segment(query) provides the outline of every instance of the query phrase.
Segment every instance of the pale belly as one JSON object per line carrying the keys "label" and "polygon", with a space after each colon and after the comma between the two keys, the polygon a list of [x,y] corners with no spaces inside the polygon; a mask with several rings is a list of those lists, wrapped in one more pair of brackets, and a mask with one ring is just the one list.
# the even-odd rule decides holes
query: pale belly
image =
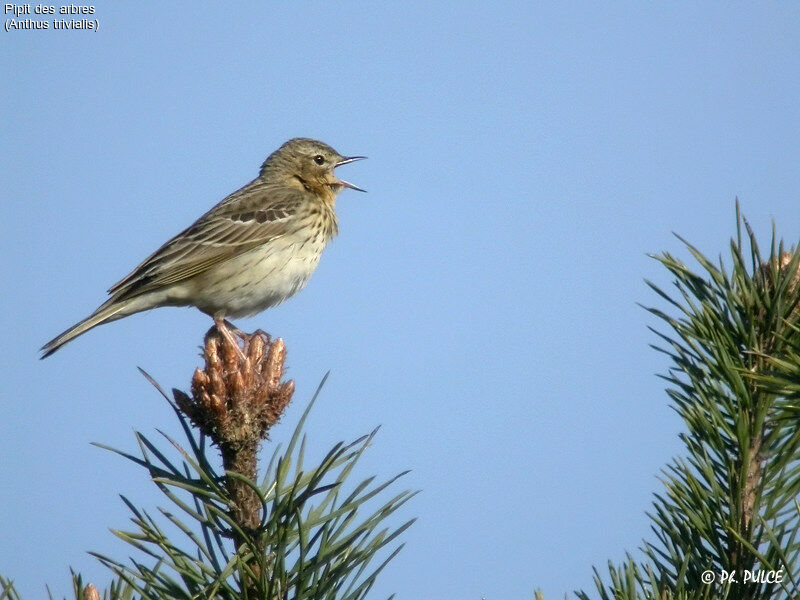
{"label": "pale belly", "polygon": [[190,289],[191,303],[209,315],[236,318],[250,316],[280,303],[302,290],[317,266],[326,241],[320,240],[303,244],[274,240],[265,248],[257,248],[216,266],[186,282],[186,287]]}

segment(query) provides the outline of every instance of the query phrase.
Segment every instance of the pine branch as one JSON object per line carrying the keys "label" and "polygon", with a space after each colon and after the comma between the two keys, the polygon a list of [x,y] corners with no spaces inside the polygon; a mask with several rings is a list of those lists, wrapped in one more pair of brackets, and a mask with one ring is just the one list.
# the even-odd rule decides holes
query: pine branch
{"label": "pine branch", "polygon": [[[164,436],[180,457],[177,462],[142,434],[137,433],[141,456],[110,449],[147,469],[152,479],[178,512],[160,508],[161,520],[123,498],[133,514],[134,530],[113,532],[154,563],[133,561],[128,565],[110,557],[94,554],[141,597],[162,600],[169,598],[286,598],[324,600],[363,600],[380,572],[402,546],[395,547],[372,572],[367,567],[412,524],[412,520],[392,529],[385,526],[386,519],[416,494],[406,490],[375,506],[376,501],[398,477],[376,485],[371,477],[346,492],[345,487],[358,459],[370,444],[376,432],[348,444],[339,443],[316,465],[304,466],[305,442],[302,430],[310,404],[284,452],[277,448],[259,485],[258,449],[291,397],[293,383],[281,383],[285,352],[281,340],[270,343],[265,334],[241,335],[244,345],[238,349],[212,330],[205,340],[205,368],[194,373],[191,396],[174,389],[175,409],[189,443],[187,448]],[[224,472],[218,472],[208,454],[209,442],[221,450]],[[159,523],[164,519],[183,536],[181,542]],[[145,374],[164,396],[162,389]]]}
{"label": "pine branch", "polygon": [[[800,435],[791,418],[791,378],[800,392],[800,332],[796,325],[800,311],[800,252],[787,252],[773,239],[768,258],[763,257],[751,228],[737,210],[737,234],[730,246],[730,266],[710,260],[691,244],[682,240],[701,268],[696,272],[668,253],[654,257],[675,277],[673,294],[648,283],[676,314],[648,307],[672,331],[656,332],[663,343],[659,348],[673,363],[663,378],[670,384],[667,392],[688,430],[680,436],[688,451],[685,459],[676,459],[663,472],[664,493],[656,495],[651,519],[656,541],[644,543],[642,564],[630,559],[618,568],[610,564],[608,584],[596,570],[596,587],[601,599],[713,598],[754,600],[797,597],[800,591],[795,575],[800,549],[796,534],[799,521],[796,499],[800,491]],[[752,580],[753,572],[784,570],[782,582]],[[722,572],[734,574],[737,583],[723,580]],[[703,578],[706,572],[714,573],[713,583]],[[577,597],[589,599],[583,591]]]}
{"label": "pine branch", "polygon": [[[262,521],[261,504],[256,487],[251,483],[257,479],[258,467],[258,455],[262,441],[267,438],[269,430],[279,419],[289,402],[294,390],[294,381],[281,382],[285,357],[285,347],[281,338],[271,342],[267,334],[259,331],[251,335],[240,334],[244,348],[238,347],[233,336],[226,336],[213,327],[206,336],[204,352],[205,368],[196,370],[192,378],[192,397],[178,390],[173,390],[173,396],[178,407],[202,433],[209,437],[221,451],[223,466],[226,472],[226,486],[231,499],[230,515],[234,523],[233,536],[237,549],[246,546],[249,540],[258,540],[252,550],[255,556],[263,555],[264,541],[255,535]],[[255,579],[261,578],[262,564],[255,557],[248,566]],[[257,593],[257,585],[251,581],[250,596]]]}

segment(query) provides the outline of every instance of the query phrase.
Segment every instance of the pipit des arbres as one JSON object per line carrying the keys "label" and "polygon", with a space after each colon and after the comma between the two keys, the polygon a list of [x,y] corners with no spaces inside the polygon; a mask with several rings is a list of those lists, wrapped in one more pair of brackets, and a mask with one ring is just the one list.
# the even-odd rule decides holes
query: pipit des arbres
{"label": "pipit des arbres", "polygon": [[168,241],[124,278],[109,289],[111,297],[86,318],[42,346],[42,358],[49,356],[72,339],[99,325],[142,311],[163,306],[193,306],[213,317],[218,330],[230,336],[223,319],[250,316],[282,302],[302,289],[317,266],[323,249],[338,232],[338,224],[334,206],[337,195],[345,188],[365,191],[335,176],[334,168],[365,157],[344,157],[324,143],[306,138],[296,138],[288,141],[266,159],[257,178],[224,199],[189,227]]}

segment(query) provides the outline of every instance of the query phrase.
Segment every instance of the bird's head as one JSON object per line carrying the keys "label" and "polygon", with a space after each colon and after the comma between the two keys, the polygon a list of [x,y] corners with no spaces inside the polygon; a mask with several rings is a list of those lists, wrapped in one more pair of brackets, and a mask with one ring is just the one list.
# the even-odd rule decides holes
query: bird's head
{"label": "bird's head", "polygon": [[265,178],[292,179],[308,190],[333,198],[346,187],[363,192],[366,191],[346,181],[340,179],[333,173],[336,167],[365,158],[361,156],[344,157],[327,144],[308,138],[294,138],[285,143],[268,157],[262,166],[260,177]]}

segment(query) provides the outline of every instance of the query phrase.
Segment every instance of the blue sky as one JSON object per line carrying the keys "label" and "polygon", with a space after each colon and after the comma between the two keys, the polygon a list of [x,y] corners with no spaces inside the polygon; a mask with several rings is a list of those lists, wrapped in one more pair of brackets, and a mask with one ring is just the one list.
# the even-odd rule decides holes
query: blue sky
{"label": "blue sky", "polygon": [[785,2],[741,3],[271,3],[239,2],[214,11],[189,2],[168,3],[95,3],[99,31],[2,31],[2,180],[2,364],[0,572],[14,578],[25,597],[42,597],[45,582],[59,596],[69,590],[68,564],[102,584],[108,577],[85,550],[126,555],[106,529],[126,527],[128,515],[118,493],[150,508],[162,502],[142,472],[89,442],[135,449],[133,430],[178,432],[169,408],[135,369],[142,366],[166,388],[187,388],[209,319],[194,309],[159,309],[96,329],[40,363],[37,347],[99,305],[106,290],[153,250],[255,174],[264,158],[287,138],[306,135],[370,159],[347,167],[345,177],[370,193],[344,192],[339,201],[340,235],[327,250],[307,289],[282,306],[236,324],[245,329],[262,328],[286,339],[296,398],[272,439],[285,440],[325,371],[333,372],[307,427],[317,452],[384,425],[358,474],[387,476],[411,468],[406,485],[424,490],[401,515],[420,519],[405,537],[408,546],[381,577],[373,597],[491,599],[529,598],[538,586],[551,598],[591,585],[591,566],[620,560],[649,536],[648,511],[660,468],[679,451],[680,425],[657,378],[667,361],[647,346],[656,339],[645,327],[657,324],[636,303],[659,303],[642,281],[670,282],[648,254],[667,250],[689,259],[671,232],[679,232],[713,257],[724,251],[734,230],[735,197],[766,244],[773,218],[780,236],[797,240],[800,187],[800,4]]}

